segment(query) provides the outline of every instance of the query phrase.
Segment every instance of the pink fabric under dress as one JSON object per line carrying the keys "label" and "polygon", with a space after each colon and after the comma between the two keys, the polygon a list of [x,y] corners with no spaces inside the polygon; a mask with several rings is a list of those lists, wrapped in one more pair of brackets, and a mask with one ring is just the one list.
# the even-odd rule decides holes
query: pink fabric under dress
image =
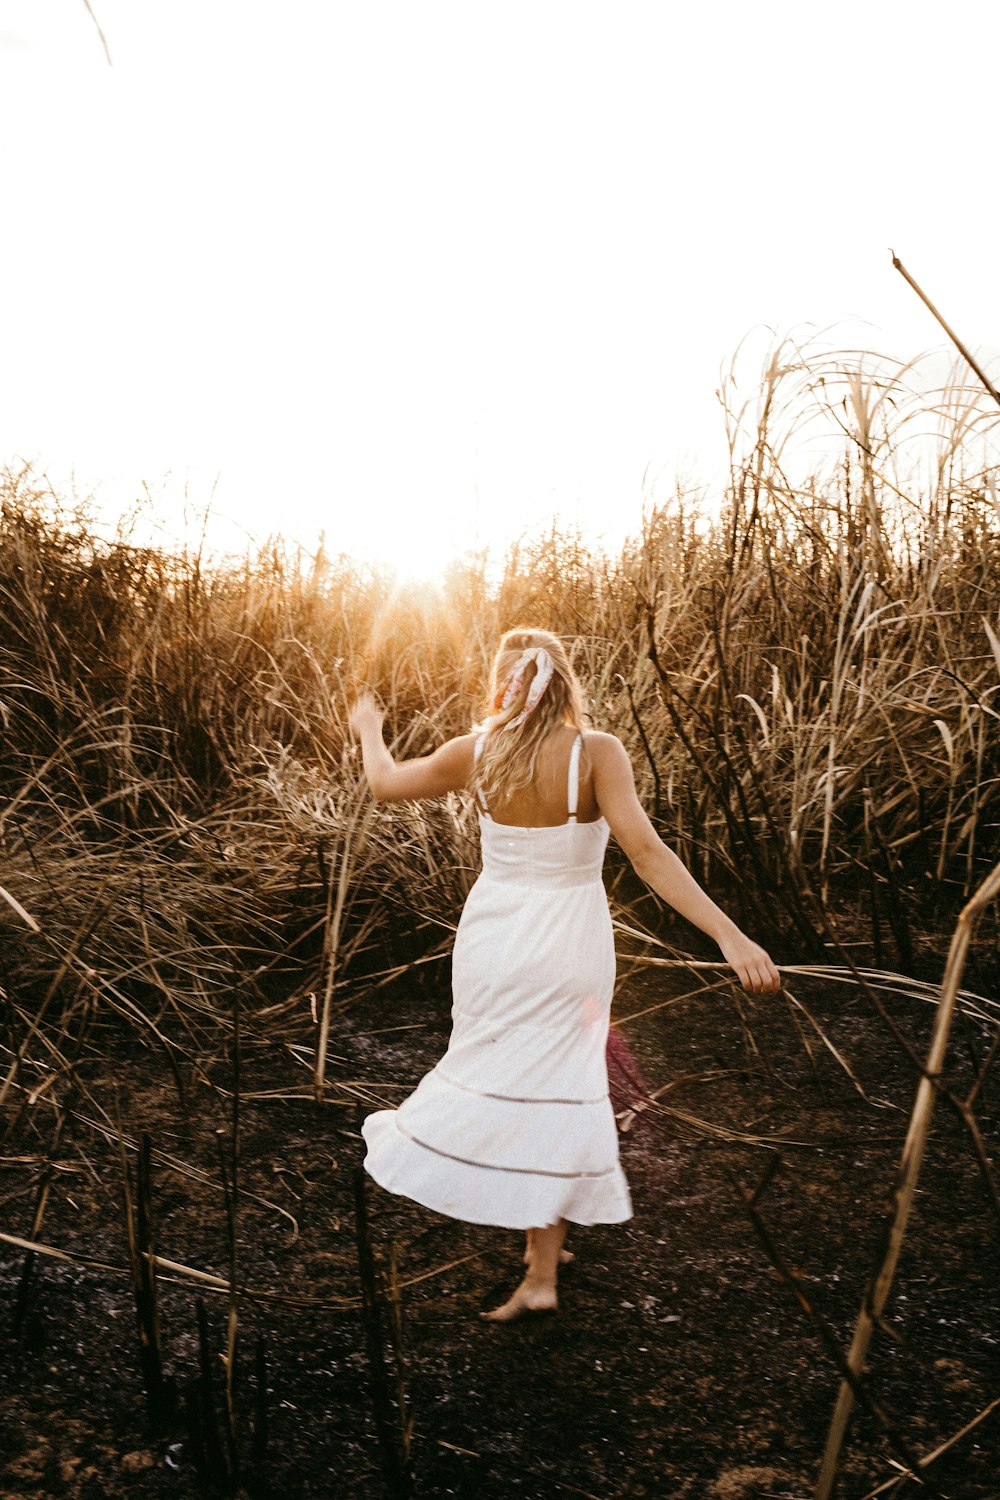
{"label": "pink fabric under dress", "polygon": [[464,905],[453,951],[453,1027],[446,1054],[396,1109],[376,1112],[363,1120],[366,1171],[385,1189],[461,1220],[520,1229],[547,1226],[562,1218],[581,1224],[624,1221],[632,1216],[630,1190],[619,1160],[617,1127],[608,1090],[606,1047],[615,972],[612,925],[601,874],[609,832],[606,821],[576,822],[581,737],[577,738],[570,758],[567,824],[536,828],[502,825],[480,812],[483,869]]}

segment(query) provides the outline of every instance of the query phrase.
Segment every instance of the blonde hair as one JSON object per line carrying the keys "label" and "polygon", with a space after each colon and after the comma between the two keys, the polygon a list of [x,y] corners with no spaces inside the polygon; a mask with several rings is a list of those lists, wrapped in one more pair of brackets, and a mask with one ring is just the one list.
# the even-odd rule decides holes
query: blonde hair
{"label": "blonde hair", "polygon": [[[584,694],[561,639],[546,630],[529,628],[507,631],[499,643],[492,666],[484,718],[480,727],[487,734],[469,786],[482,799],[491,798],[502,805],[515,791],[533,782],[542,745],[555,729],[566,723],[582,731],[585,718]],[[538,664],[529,662],[520,691],[505,709],[502,705],[504,691],[523,652],[538,647],[548,652],[553,664],[552,676],[534,708],[518,726],[510,723],[523,711]]]}

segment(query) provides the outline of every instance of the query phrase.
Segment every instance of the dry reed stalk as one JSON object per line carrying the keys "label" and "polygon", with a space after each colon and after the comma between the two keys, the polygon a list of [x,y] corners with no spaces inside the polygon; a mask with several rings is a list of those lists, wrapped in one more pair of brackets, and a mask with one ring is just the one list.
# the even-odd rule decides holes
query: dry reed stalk
{"label": "dry reed stalk", "polygon": [[[404,1500],[413,1494],[413,1477],[410,1456],[410,1419],[404,1405],[396,1410],[387,1365],[386,1335],[384,1325],[384,1300],[379,1291],[379,1276],[374,1257],[367,1206],[364,1168],[356,1167],[354,1171],[355,1227],[361,1295],[362,1322],[367,1352],[372,1403],[383,1471],[388,1491],[393,1500]],[[404,1397],[401,1366],[397,1364],[398,1389]]]}
{"label": "dry reed stalk", "polygon": [[[896,1107],[870,1097],[860,1082],[847,1059],[809,1009],[783,984],[782,994],[789,1009],[798,1035],[816,1078],[814,1055],[799,1025],[798,1016],[803,1016],[866,1102],[877,1107]],[[732,989],[736,981],[727,977],[654,1003],[615,1019],[611,1024],[616,1027],[666,1009],[670,1009],[709,993]],[[730,967],[722,961],[660,958],[650,955],[629,954],[627,959],[636,969],[647,967],[701,971],[728,971]],[[860,977],[827,965],[781,965],[777,966],[783,976],[798,974],[819,977],[829,974],[835,978],[870,984],[876,971],[866,970]],[[894,993],[920,993],[920,988],[914,980],[910,988],[891,986]],[[635,931],[619,921],[618,928],[636,935]],[[971,1001],[976,998],[959,992],[964,1000]]]}
{"label": "dry reed stalk", "polygon": [[[872,1397],[862,1382],[859,1375],[841,1349],[836,1334],[807,1293],[802,1280],[786,1262],[757,1206],[759,1201],[780,1165],[780,1159],[775,1154],[753,1193],[749,1193],[732,1173],[727,1173],[735,1189],[743,1201],[758,1239],[772,1264],[817,1332],[823,1345],[841,1373],[844,1385],[873,1418],[892,1447],[896,1450],[907,1465],[915,1468],[919,1462],[910,1447],[888,1415]],[[939,1493],[932,1479],[927,1479],[927,1487],[935,1496]]]}
{"label": "dry reed stalk", "polygon": [[155,1428],[159,1426],[166,1411],[166,1387],[163,1375],[156,1276],[156,1258],[152,1231],[150,1156],[151,1143],[148,1134],[143,1135],[138,1164],[136,1197],[133,1199],[128,1163],[119,1118],[119,1158],[122,1177],[128,1250],[140,1351],[140,1362],[150,1422]]}
{"label": "dry reed stalk", "polygon": [[387,1292],[392,1326],[392,1341],[396,1378],[396,1403],[398,1419],[400,1449],[404,1470],[409,1471],[412,1466],[411,1446],[415,1416],[409,1405],[407,1390],[408,1363],[405,1350],[402,1319],[402,1304],[398,1271],[398,1247],[394,1239],[390,1245],[388,1284]]}
{"label": "dry reed stalk", "polygon": [[[58,1148],[67,1118],[67,1112],[65,1107],[58,1112],[48,1148],[48,1159],[37,1186],[30,1227],[27,1238],[31,1241],[36,1241],[40,1232],[55,1171],[53,1159]],[[27,1308],[27,1299],[37,1254],[30,1250],[26,1252],[17,1288],[13,1326],[15,1337],[20,1333]]]}
{"label": "dry reed stalk", "polygon": [[255,1363],[254,1417],[251,1450],[251,1460],[253,1468],[252,1493],[265,1500],[268,1494],[267,1471],[267,1459],[269,1432],[268,1415],[268,1372],[265,1337],[262,1333],[257,1339],[255,1347]]}
{"label": "dry reed stalk", "polygon": [[237,1287],[237,1220],[239,1196],[239,1182],[242,1063],[241,1009],[238,975],[233,987],[233,1029],[231,1046],[233,1081],[231,1108],[231,1134],[228,1158],[228,1180],[226,1176],[226,1155],[219,1135],[220,1167],[223,1176],[228,1248],[230,1292],[227,1314],[225,1373],[226,1428],[231,1473],[235,1476],[239,1471],[237,1423],[235,1396],[238,1322]]}
{"label": "dry reed stalk", "polygon": [[905,268],[894,252],[890,251],[893,267],[898,270],[935,317],[966,361],[976,374],[991,397],[1000,405],[1000,394],[990,381],[966,347],[950,327],[934,305]]}
{"label": "dry reed stalk", "polygon": [[[222,1191],[222,1184],[216,1176],[186,1163],[180,1158],[159,1148],[152,1147],[151,1160],[201,1185],[217,1191]],[[67,1111],[71,1118],[83,1124],[107,1141],[117,1144],[120,1139],[127,1151],[138,1152],[139,1144],[124,1131],[120,1135],[110,1122],[104,1123],[67,1107]],[[239,1186],[238,1195],[289,1221],[293,1234],[292,1243],[299,1237],[299,1226],[293,1215],[281,1205]]]}
{"label": "dry reed stalk", "polygon": [[237,1245],[237,1231],[235,1202],[236,1142],[232,1141],[228,1162],[222,1132],[217,1132],[220,1174],[223,1185],[227,1246],[228,1271],[226,1338],[225,1352],[222,1357],[224,1372],[224,1404],[227,1471],[234,1481],[239,1471],[238,1434],[235,1395],[238,1328]]}
{"label": "dry reed stalk", "polygon": [[955,929],[942,982],[938,1009],[924,1071],[919,1083],[901,1159],[897,1184],[894,1192],[895,1208],[887,1229],[885,1253],[865,1291],[846,1360],[851,1379],[844,1377],[833,1414],[813,1500],[829,1500],[836,1478],[840,1453],[875,1323],[881,1317],[890,1292],[912,1208],[946,1050],[957,996],[976,920],[1000,892],[1000,865],[997,866],[962,910]]}
{"label": "dry reed stalk", "polygon": [[82,0],[96,28],[109,68],[112,64],[109,47],[105,36],[91,4],[91,0]]}
{"label": "dry reed stalk", "polygon": [[1000,1397],[997,1397],[952,1435],[930,1452],[919,1457],[916,1472],[902,1467],[900,1472],[866,1493],[860,1500],[875,1500],[879,1496],[888,1493],[912,1477],[919,1484],[921,1476],[929,1465],[948,1452],[1000,1406]]}
{"label": "dry reed stalk", "polygon": [[203,1299],[197,1298],[196,1306],[199,1358],[199,1376],[192,1384],[189,1395],[188,1411],[193,1445],[202,1462],[201,1471],[210,1482],[227,1490],[234,1475],[220,1436],[214,1396],[214,1366],[210,1342],[207,1312]]}
{"label": "dry reed stalk", "polygon": [[5,1102],[7,1095],[26,1054],[29,1043],[35,1035],[65,976],[73,967],[77,958],[77,951],[85,941],[93,924],[98,920],[105,889],[114,874],[113,869],[95,895],[86,919],[77,929],[67,950],[60,953],[58,965],[38,1008],[31,1018],[22,1041],[14,1054],[13,1060],[0,1088],[0,1109]]}

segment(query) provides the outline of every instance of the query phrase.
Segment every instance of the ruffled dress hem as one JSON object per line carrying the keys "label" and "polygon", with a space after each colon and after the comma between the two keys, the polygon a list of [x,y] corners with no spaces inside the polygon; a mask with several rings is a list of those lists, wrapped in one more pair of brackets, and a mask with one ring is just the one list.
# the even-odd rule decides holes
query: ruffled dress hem
{"label": "ruffled dress hem", "polygon": [[374,1181],[385,1190],[405,1197],[433,1211],[462,1221],[518,1230],[546,1227],[562,1219],[581,1225],[623,1222],[633,1216],[630,1189],[620,1165],[602,1174],[574,1176],[563,1181],[556,1175],[470,1164],[450,1157],[445,1164],[440,1154],[412,1140],[397,1126],[394,1110],[376,1112],[363,1120],[362,1133],[368,1150],[362,1164]]}

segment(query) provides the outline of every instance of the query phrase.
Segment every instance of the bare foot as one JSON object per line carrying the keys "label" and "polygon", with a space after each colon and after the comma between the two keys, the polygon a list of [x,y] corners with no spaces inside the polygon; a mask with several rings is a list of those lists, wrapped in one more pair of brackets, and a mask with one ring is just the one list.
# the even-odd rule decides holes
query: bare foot
{"label": "bare foot", "polygon": [[[566,1249],[561,1249],[559,1253],[559,1264],[567,1264],[575,1259],[574,1253]],[[529,1264],[529,1253],[526,1249],[522,1258],[524,1264]]]}
{"label": "bare foot", "polygon": [[557,1313],[558,1304],[555,1287],[536,1287],[524,1281],[518,1287],[507,1302],[493,1310],[480,1312],[480,1317],[486,1320],[498,1322],[510,1321],[526,1314]]}

